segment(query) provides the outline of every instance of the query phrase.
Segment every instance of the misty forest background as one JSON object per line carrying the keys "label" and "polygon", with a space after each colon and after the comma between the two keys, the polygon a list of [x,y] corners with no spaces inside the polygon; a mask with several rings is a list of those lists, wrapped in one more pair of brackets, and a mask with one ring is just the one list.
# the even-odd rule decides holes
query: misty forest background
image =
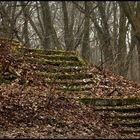
{"label": "misty forest background", "polygon": [[140,13],[140,1],[78,1],[80,2],[72,1],[8,1],[0,1],[0,37],[4,37],[12,39],[16,39],[23,43],[26,47],[31,48],[36,48],[55,49],[59,50],[60,49],[71,51],[73,50],[77,52],[87,63],[94,64],[102,68],[105,68],[110,70],[117,74],[121,75],[129,79],[140,82]]}

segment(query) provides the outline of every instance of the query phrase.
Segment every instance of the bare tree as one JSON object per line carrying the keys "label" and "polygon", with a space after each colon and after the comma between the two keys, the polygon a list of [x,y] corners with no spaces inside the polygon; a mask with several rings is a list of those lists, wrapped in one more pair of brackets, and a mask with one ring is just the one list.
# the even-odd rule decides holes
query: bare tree
{"label": "bare tree", "polygon": [[130,2],[119,2],[120,7],[122,8],[129,21],[132,26],[138,42],[138,48],[137,46],[138,53],[139,67],[139,76],[140,74],[140,46],[139,48],[140,40],[140,18],[139,14],[140,10],[139,12],[140,7],[140,3],[138,2],[136,2],[136,7],[134,12],[134,8],[133,10],[132,8],[129,3]]}
{"label": "bare tree", "polygon": [[74,43],[73,30],[74,18],[73,20],[74,16],[73,18],[74,15],[71,15],[72,19],[71,20],[71,24],[70,22],[68,13],[67,4],[64,0],[62,3],[63,18],[64,24],[64,37],[66,48],[66,50],[73,50],[74,46]]}
{"label": "bare tree", "polygon": [[49,2],[45,1],[46,2],[41,1],[43,2],[40,2],[41,8],[42,19],[44,30],[43,45],[45,48],[50,49],[54,49],[58,48],[56,49],[61,49],[61,47],[57,37],[57,35],[53,26],[53,25],[51,17],[50,7],[49,6]]}
{"label": "bare tree", "polygon": [[23,37],[25,41],[26,47],[27,45],[30,49],[30,45],[29,32],[29,27],[28,23],[29,21],[28,20],[29,8],[26,7],[26,3],[23,1],[21,1],[21,4],[23,11],[24,24],[23,29]]}
{"label": "bare tree", "polygon": [[88,62],[89,62],[90,54],[90,41],[89,43],[90,39],[89,37],[90,33],[90,19],[89,15],[90,15],[89,3],[85,1],[85,16],[84,29],[84,33],[82,43],[82,55],[84,59]]}

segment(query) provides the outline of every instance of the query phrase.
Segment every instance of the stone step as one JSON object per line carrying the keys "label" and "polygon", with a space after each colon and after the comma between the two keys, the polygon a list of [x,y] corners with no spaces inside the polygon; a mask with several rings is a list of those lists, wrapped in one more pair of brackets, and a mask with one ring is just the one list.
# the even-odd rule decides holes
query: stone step
{"label": "stone step", "polygon": [[86,91],[91,90],[92,87],[90,86],[67,86],[69,87],[63,86],[56,86],[55,88],[56,90],[67,91]]}
{"label": "stone step", "polygon": [[64,67],[58,66],[60,67],[56,66],[48,66],[46,65],[42,66],[38,65],[34,65],[30,67],[33,68],[35,70],[41,71],[44,72],[44,71],[47,72],[55,73],[59,72],[70,73],[74,73],[87,72],[87,69],[89,68],[82,66],[70,66]]}
{"label": "stone step", "polygon": [[124,106],[120,107],[116,106],[112,107],[114,106],[108,106],[102,107],[104,106],[100,107],[102,106],[95,106],[97,107],[93,107],[95,111],[110,111],[119,112],[126,113],[130,112],[128,113],[134,112],[139,113],[140,111],[140,106]]}
{"label": "stone step", "polygon": [[[140,118],[135,119],[131,119],[127,118],[125,119],[117,119],[119,124],[127,124],[136,123],[140,123]],[[114,121],[115,121],[115,120],[114,119]]]}
{"label": "stone step", "polygon": [[65,55],[51,55],[39,54],[32,53],[28,54],[23,55],[28,58],[28,57],[31,58],[39,58],[37,59],[43,58],[49,60],[60,60],[63,61],[61,60],[72,61],[79,61],[78,56],[74,55],[67,55],[69,54]]}
{"label": "stone step", "polygon": [[[76,74],[72,73],[73,74],[63,73],[54,73],[56,74],[52,73],[40,72],[36,72],[34,73],[40,76],[44,76],[42,77],[46,78],[61,79],[61,80],[65,79],[69,79],[73,80],[80,79],[92,78],[92,74],[90,73],[80,73]],[[54,79],[53,81],[55,81]]]}
{"label": "stone step", "polygon": [[89,90],[81,91],[69,91],[69,90],[62,92],[63,90],[62,91],[58,89],[57,91],[55,88],[55,91],[59,94],[63,94],[64,96],[69,98],[71,95],[71,98],[74,98],[79,100],[79,98],[88,97],[86,96],[91,96],[91,92]]}
{"label": "stone step", "polygon": [[122,129],[118,132],[125,134],[139,134],[140,136],[140,128],[124,128]]}
{"label": "stone step", "polygon": [[78,80],[70,80],[72,79],[68,80],[57,80],[57,79],[53,81],[54,80],[49,79],[51,80],[46,80],[47,83],[51,85],[55,84],[56,85],[70,86],[74,86],[83,85],[88,85],[86,84],[90,85],[94,83],[93,79],[91,78],[87,79],[84,79],[80,80],[82,79]]}
{"label": "stone step", "polygon": [[73,90],[69,90],[57,89],[58,90],[54,89],[56,90],[54,91],[58,93],[60,97],[64,97],[68,99],[74,99],[78,101],[80,98],[88,97],[92,96],[91,93],[91,91],[89,90],[84,90],[80,91],[82,90],[77,91],[79,90],[75,90],[71,91]]}
{"label": "stone step", "polygon": [[122,99],[118,98],[119,99],[107,98],[109,99],[95,98],[94,99],[92,98],[87,99],[89,98],[84,98],[80,100],[82,101],[80,102],[86,103],[84,104],[89,104],[93,106],[120,106],[129,105],[136,104],[140,104],[140,98],[128,98],[124,99],[126,98]]}
{"label": "stone step", "polygon": [[112,115],[111,113],[109,117],[111,118],[124,120],[128,120],[129,118],[130,122],[132,120],[140,119],[140,113],[112,113]]}
{"label": "stone step", "polygon": [[23,58],[16,60],[20,63],[24,63],[23,62],[31,64],[36,64],[45,65],[45,66],[47,65],[50,66],[48,65],[53,66],[66,66],[64,67],[69,66],[82,66],[83,64],[79,62],[71,61],[53,61],[44,59],[30,58],[26,58],[25,56],[23,60]]}
{"label": "stone step", "polygon": [[[119,125],[121,127],[132,128],[140,128],[140,121],[137,121],[133,122],[119,122],[115,123],[117,122],[113,123],[113,125]],[[124,128],[122,128],[122,129],[123,129]]]}

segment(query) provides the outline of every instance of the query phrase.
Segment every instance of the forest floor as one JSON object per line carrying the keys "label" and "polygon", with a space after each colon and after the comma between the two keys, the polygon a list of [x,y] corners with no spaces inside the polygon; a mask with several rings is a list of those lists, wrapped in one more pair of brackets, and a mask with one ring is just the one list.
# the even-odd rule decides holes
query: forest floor
{"label": "forest floor", "polygon": [[[77,139],[81,138],[90,139],[102,138],[100,139],[109,138],[117,138],[115,139],[124,138],[130,138],[129,136],[120,134],[119,131],[119,127],[113,126],[111,121],[103,118],[107,114],[103,112],[96,112],[89,106],[87,106],[77,101],[77,99],[68,98],[68,94],[66,97],[65,93],[57,92],[53,88],[46,85],[37,79],[37,82],[34,86],[26,84],[24,85],[20,85],[18,79],[17,79],[8,84],[1,84],[0,87],[0,138],[56,138],[67,138]],[[92,73],[96,75],[95,79],[98,81],[91,91],[93,97],[100,97],[104,98],[110,96],[108,97],[113,98],[116,96],[120,98],[122,97],[126,98],[128,97],[139,96],[140,89],[140,85],[132,81],[126,79],[121,76],[116,75],[108,71],[101,70],[92,64],[89,69]],[[35,77],[31,76],[30,75],[30,79]]]}

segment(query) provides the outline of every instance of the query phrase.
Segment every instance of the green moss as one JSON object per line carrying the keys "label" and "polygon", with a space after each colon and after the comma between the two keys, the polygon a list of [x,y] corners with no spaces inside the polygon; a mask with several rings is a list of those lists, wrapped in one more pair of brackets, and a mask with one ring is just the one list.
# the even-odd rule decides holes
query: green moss
{"label": "green moss", "polygon": [[12,53],[19,54],[20,54],[20,52],[18,48],[14,47],[11,48]]}
{"label": "green moss", "polygon": [[56,80],[54,81],[51,80],[46,82],[49,84],[53,84],[60,85],[68,86],[72,86],[85,85],[93,83],[92,79],[90,80],[86,82],[85,82],[82,80],[79,81],[75,80],[66,81],[68,80],[63,80],[59,81],[61,80],[57,81]]}
{"label": "green moss", "polygon": [[[32,48],[34,49],[22,48],[18,48],[18,50],[20,50],[16,57],[18,58],[17,62],[22,63],[35,64],[34,69],[36,74],[44,77],[49,78],[53,81],[54,81],[53,83],[50,82],[50,84],[55,84],[57,86],[57,82],[55,82],[55,80],[56,79],[61,79],[59,80],[66,79],[72,80],[75,82],[73,83],[69,83],[62,81],[58,85],[60,84],[62,86],[58,88],[66,91],[76,91],[89,90],[92,88],[90,87],[85,87],[85,84],[89,84],[93,82],[90,81],[86,82],[83,81],[83,79],[91,78],[93,77],[92,74],[84,73],[80,73],[85,70],[82,68],[78,68],[78,66],[81,66],[86,63],[73,51],[57,50],[50,50],[40,49]],[[75,79],[81,79],[81,81],[79,82],[75,81]],[[24,80],[21,80],[19,84],[25,83],[24,82]],[[45,70],[47,72],[38,72],[40,71],[38,70],[43,71]],[[74,68],[70,68],[74,66],[76,67]],[[53,73],[48,73],[48,72],[52,72]],[[62,72],[62,74],[60,73],[57,72]],[[69,74],[67,73],[65,72],[69,72]],[[79,85],[80,83],[80,87]]]}
{"label": "green moss", "polygon": [[3,76],[1,72],[0,74],[0,84],[4,83],[3,82]]}
{"label": "green moss", "polygon": [[98,107],[94,107],[94,110],[97,111],[112,111],[124,113],[128,113],[132,112],[135,113],[133,112],[138,113],[140,112],[140,108],[139,107],[131,108],[114,108],[116,107],[112,108],[106,108],[108,107],[104,108]]}
{"label": "green moss", "polygon": [[[118,122],[119,125],[124,127],[128,127],[135,128],[140,127],[140,122],[136,122],[126,123],[122,123]],[[114,124],[115,124],[115,123],[114,122]]]}
{"label": "green moss", "polygon": [[135,119],[139,119],[140,118],[140,114],[132,114],[122,115],[124,114],[118,115],[117,114],[114,116],[109,116],[112,118],[127,119],[131,120]]}
{"label": "green moss", "polygon": [[[81,56],[76,55],[76,53],[71,51],[57,50],[50,50],[38,49],[32,48],[34,49],[21,48],[23,49],[19,49],[23,51],[22,52],[21,54],[25,54],[25,58],[26,60],[31,62],[30,60],[45,64],[47,64],[57,66],[80,66],[85,64],[85,62],[79,57]],[[31,58],[32,55],[35,58]]]}
{"label": "green moss", "polygon": [[28,57],[41,58],[39,59],[43,58],[49,60],[59,60],[64,61],[62,60],[71,61],[78,61],[77,56],[73,55],[63,55],[65,54],[59,55],[52,55],[40,54],[36,54],[32,53],[34,54],[27,54],[24,56]]}
{"label": "green moss", "polygon": [[39,72],[44,72],[44,70],[47,74],[48,72],[52,73],[56,73],[60,72],[67,73],[75,73],[75,74],[86,70],[86,68],[84,67],[78,66],[74,67],[76,66],[73,67],[73,66],[62,67],[64,66],[57,67],[59,66],[48,66],[46,65],[40,66],[40,64],[36,64],[38,65],[35,65],[34,70],[41,71]]}
{"label": "green moss", "polygon": [[5,83],[10,83],[11,81],[16,79],[17,77],[15,73],[7,72],[6,73],[2,74],[4,73],[0,73],[0,84]]}
{"label": "green moss", "polygon": [[140,135],[140,130],[131,129],[129,130],[124,130],[118,131],[121,133],[130,134],[134,133],[133,134],[135,133],[138,134],[139,133]]}
{"label": "green moss", "polygon": [[84,60],[79,56],[77,56],[78,61],[83,65],[85,64]]}
{"label": "green moss", "polygon": [[140,99],[139,98],[135,98],[121,99],[103,99],[99,98],[93,99],[84,98],[79,101],[83,102],[85,104],[89,104],[95,106],[118,106],[129,105],[136,104],[140,104]]}
{"label": "green moss", "polygon": [[46,77],[47,78],[61,79],[74,79],[72,80],[78,79],[91,78],[92,78],[92,75],[90,74],[85,73],[81,73],[74,75],[76,74],[65,74],[67,75],[63,74],[51,74],[43,72],[38,72],[35,74]]}
{"label": "green moss", "polygon": [[79,86],[75,87],[71,86],[65,87],[67,86],[60,86],[62,87],[58,87],[54,88],[57,90],[68,91],[84,91],[92,89],[90,88],[92,87]]}
{"label": "green moss", "polygon": [[78,73],[85,70],[87,68],[83,68],[79,66],[73,67],[46,67],[48,66],[44,67],[40,67],[40,66],[41,65],[37,66],[37,70],[48,72],[54,73],[61,72],[68,73],[72,73],[73,72]]}
{"label": "green moss", "polygon": [[9,80],[14,80],[16,77],[17,76],[13,73],[8,73],[10,72],[4,74],[4,79]]}
{"label": "green moss", "polygon": [[47,65],[58,66],[80,66],[82,65],[78,62],[72,61],[54,61],[43,59],[32,58],[28,58],[24,57],[26,58],[22,61],[24,61],[24,60],[33,64],[34,64],[38,63],[42,65],[46,65],[49,64]]}

